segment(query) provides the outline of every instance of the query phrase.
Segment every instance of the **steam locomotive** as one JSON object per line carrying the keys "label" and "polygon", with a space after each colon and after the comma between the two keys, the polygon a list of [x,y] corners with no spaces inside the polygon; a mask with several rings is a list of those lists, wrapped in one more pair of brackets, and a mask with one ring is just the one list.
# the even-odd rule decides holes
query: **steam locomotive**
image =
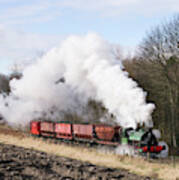
{"label": "steam locomotive", "polygon": [[161,153],[164,149],[165,151],[165,146],[163,146],[159,144],[157,139],[154,134],[153,135],[152,129],[145,130],[141,128],[139,128],[135,130],[131,128],[123,129],[122,127],[118,126],[112,126],[104,124],[75,124],[64,122],[37,121],[31,121],[30,126],[30,133],[33,135],[37,136],[48,137],[65,140],[72,141],[85,141],[91,143],[105,145],[109,145],[118,147],[123,145],[127,145],[134,148],[136,152],[140,154],[145,155],[149,153],[155,155]]}

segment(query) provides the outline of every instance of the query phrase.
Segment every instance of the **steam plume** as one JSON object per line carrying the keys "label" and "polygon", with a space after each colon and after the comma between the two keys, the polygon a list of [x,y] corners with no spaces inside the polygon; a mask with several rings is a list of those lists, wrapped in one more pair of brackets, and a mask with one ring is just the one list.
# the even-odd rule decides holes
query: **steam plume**
{"label": "steam plume", "polygon": [[[33,64],[24,69],[23,76],[20,80],[12,80],[10,84],[11,85],[12,93],[6,98],[0,96],[0,112],[5,118],[8,123],[12,124],[19,124],[24,125],[28,124],[30,120],[41,116],[44,114],[49,117],[63,119],[64,112],[70,112],[85,116],[83,109],[87,104],[90,99],[101,102],[108,112],[114,115],[116,122],[125,127],[136,127],[138,123],[144,123],[148,126],[151,122],[151,114],[154,108],[154,104],[148,104],[145,102],[146,94],[142,89],[138,87],[136,82],[129,78],[127,72],[123,72],[122,65],[113,55],[112,50],[112,46],[96,34],[89,34],[85,36],[72,36],[68,38],[58,47],[53,49]],[[59,80],[63,78],[63,82]],[[4,105],[8,103],[8,107]]]}

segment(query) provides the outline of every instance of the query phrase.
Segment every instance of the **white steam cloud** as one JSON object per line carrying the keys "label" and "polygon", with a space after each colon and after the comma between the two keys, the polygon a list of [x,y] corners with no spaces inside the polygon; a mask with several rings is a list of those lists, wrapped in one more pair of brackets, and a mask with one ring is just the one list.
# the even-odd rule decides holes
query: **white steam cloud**
{"label": "white steam cloud", "polygon": [[[26,125],[33,119],[41,116],[45,114],[50,117],[62,119],[64,112],[76,113],[85,117],[83,109],[87,104],[90,99],[101,102],[108,112],[114,115],[116,122],[125,127],[136,127],[138,123],[143,123],[148,126],[151,124],[151,114],[155,105],[146,103],[146,94],[142,89],[138,87],[136,82],[129,78],[127,72],[124,72],[120,63],[114,56],[112,52],[112,46],[96,34],[89,34],[85,36],[72,36],[68,38],[58,47],[53,49],[33,64],[24,69],[23,76],[20,80],[11,80],[11,87],[12,91],[10,95],[6,97],[0,96],[0,112],[9,124]],[[61,77],[65,79],[65,83],[59,81]]]}

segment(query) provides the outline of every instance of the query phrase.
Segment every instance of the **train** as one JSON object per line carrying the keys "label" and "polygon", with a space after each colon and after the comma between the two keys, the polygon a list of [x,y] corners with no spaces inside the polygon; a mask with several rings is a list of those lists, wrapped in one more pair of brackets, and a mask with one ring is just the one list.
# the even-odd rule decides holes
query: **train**
{"label": "train", "polygon": [[151,128],[150,129],[138,128],[136,130],[132,128],[127,128],[125,129],[120,126],[115,126],[104,124],[94,124],[82,123],[76,124],[68,122],[61,122],[41,121],[35,120],[30,122],[30,131],[31,135],[36,136],[47,137],[61,140],[72,141],[87,142],[93,144],[106,145],[110,146],[119,147],[125,145],[132,147],[138,154],[146,156],[150,154],[154,156],[161,153],[166,147],[159,144],[158,140],[153,132]]}

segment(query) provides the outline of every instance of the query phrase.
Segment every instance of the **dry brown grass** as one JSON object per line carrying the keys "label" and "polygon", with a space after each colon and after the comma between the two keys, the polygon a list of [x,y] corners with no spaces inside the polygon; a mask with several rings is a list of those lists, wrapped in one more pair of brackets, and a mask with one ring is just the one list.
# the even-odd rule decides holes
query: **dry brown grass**
{"label": "dry brown grass", "polygon": [[[20,136],[17,131],[13,132],[12,130],[6,131],[0,129],[0,143],[11,144],[18,146],[29,148],[57,155],[71,158],[76,159],[83,161],[87,161],[97,165],[105,166],[115,168],[123,168],[129,170],[130,172],[138,174],[157,178],[161,179],[172,180],[176,180],[179,176],[179,162],[177,162],[175,169],[171,163],[165,163],[149,162],[145,160],[142,158],[138,158],[126,157],[112,154],[108,154],[100,152],[94,149],[90,149],[83,147],[74,147],[62,144],[55,144],[51,143],[47,140],[46,142],[40,139],[35,138],[24,135],[23,132]],[[15,136],[17,132],[18,136]],[[6,132],[5,134],[3,133]]]}

